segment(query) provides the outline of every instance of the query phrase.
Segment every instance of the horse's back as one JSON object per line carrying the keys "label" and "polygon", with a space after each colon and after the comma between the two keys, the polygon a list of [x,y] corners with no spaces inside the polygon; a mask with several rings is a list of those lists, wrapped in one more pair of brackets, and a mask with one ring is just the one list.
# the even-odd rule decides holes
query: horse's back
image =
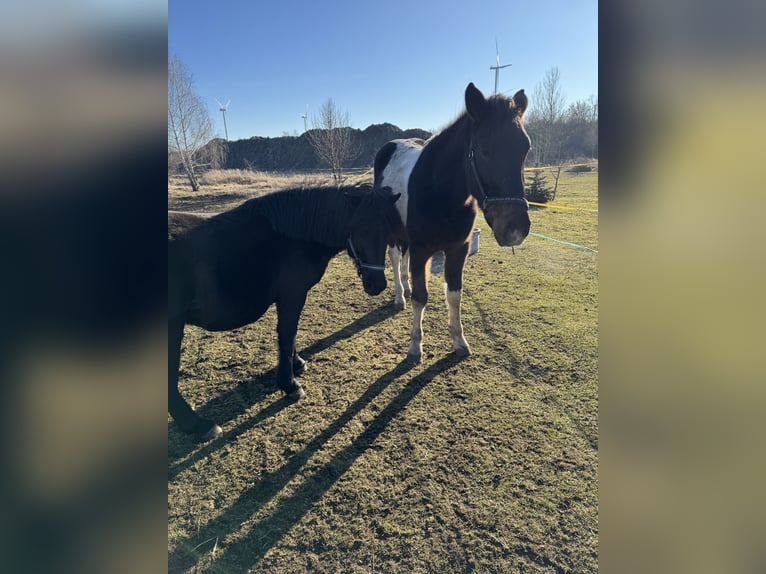
{"label": "horse's back", "polygon": [[190,231],[197,228],[206,221],[217,214],[215,213],[201,213],[178,211],[174,211],[168,210],[168,240],[171,241],[177,240]]}
{"label": "horse's back", "polygon": [[274,234],[267,221],[255,221],[245,233],[240,225],[233,225],[217,216],[222,214],[179,212],[168,211],[168,279],[170,314],[186,322],[214,331],[235,328],[256,320],[272,302],[273,296],[264,276],[268,276],[261,261],[262,246],[267,245]]}
{"label": "horse's back", "polygon": [[419,157],[424,145],[424,140],[417,138],[392,140],[385,144],[376,154],[374,166],[374,177],[375,187],[390,187],[393,193],[401,194],[396,203],[396,207],[405,228],[407,224],[408,188],[408,183],[411,172]]}

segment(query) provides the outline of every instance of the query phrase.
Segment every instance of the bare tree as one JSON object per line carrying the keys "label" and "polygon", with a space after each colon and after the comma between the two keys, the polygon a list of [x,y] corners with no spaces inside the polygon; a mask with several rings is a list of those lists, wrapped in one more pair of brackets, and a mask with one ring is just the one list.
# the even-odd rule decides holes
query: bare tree
{"label": "bare tree", "polygon": [[347,112],[340,110],[330,97],[312,118],[312,129],[306,132],[310,142],[318,158],[324,163],[330,165],[335,183],[341,183],[343,163],[355,158],[358,153],[355,143]]}
{"label": "bare tree", "polygon": [[176,158],[185,172],[194,191],[199,191],[199,182],[197,170],[204,165],[210,165],[211,151],[205,147],[211,142],[213,132],[212,123],[207,109],[200,97],[195,93],[191,74],[177,56],[171,56],[168,61],[168,142],[169,154]]}
{"label": "bare tree", "polygon": [[564,147],[570,157],[595,157],[598,137],[597,108],[595,97],[591,96],[588,100],[579,100],[569,105],[561,123],[560,137]]}
{"label": "bare tree", "polygon": [[527,115],[527,123],[529,131],[533,133],[534,146],[532,152],[532,161],[537,165],[542,165],[559,161],[559,138],[556,133],[564,115],[566,100],[561,87],[561,77],[558,67],[553,67],[546,71],[544,78],[534,89],[530,109]]}

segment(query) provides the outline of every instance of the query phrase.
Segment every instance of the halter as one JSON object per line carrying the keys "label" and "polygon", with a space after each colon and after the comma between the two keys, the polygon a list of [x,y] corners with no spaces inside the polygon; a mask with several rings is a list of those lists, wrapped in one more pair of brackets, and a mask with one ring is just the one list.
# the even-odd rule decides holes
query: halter
{"label": "halter", "polygon": [[480,193],[481,197],[477,197],[480,206],[483,212],[488,203],[522,203],[527,209],[529,205],[527,201],[524,197],[513,197],[509,196],[499,197],[489,197],[484,188],[480,179],[475,163],[475,154],[471,140],[471,147],[467,157],[469,163]]}
{"label": "halter", "polygon": [[356,266],[357,274],[361,277],[363,269],[367,269],[375,271],[385,271],[385,265],[378,265],[370,264],[362,262],[357,254],[355,249],[350,234],[347,241],[352,258]]}

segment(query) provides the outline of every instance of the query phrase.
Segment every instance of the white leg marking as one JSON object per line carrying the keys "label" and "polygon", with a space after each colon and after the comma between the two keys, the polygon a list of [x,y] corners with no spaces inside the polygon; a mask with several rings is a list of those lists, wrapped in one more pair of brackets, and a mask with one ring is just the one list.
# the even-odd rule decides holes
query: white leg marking
{"label": "white leg marking", "polygon": [[402,257],[401,252],[398,246],[389,247],[389,256],[393,269],[393,277],[395,296],[394,303],[396,310],[403,310],[406,306],[405,298],[401,275],[401,265]]}
{"label": "white leg marking", "polygon": [[445,286],[445,293],[448,310],[449,326],[449,331],[453,341],[453,349],[458,356],[466,356],[471,354],[470,348],[463,335],[463,329],[461,319],[461,308],[462,290],[451,291]]}
{"label": "white leg marking", "polygon": [[403,288],[405,298],[411,298],[411,289],[409,277],[409,273],[410,253],[409,249],[401,256],[401,281]]}
{"label": "white leg marking", "polygon": [[424,307],[425,306],[414,300],[412,302],[413,318],[411,334],[411,343],[408,352],[408,357],[409,357],[417,362],[420,362],[422,355],[422,318]]}

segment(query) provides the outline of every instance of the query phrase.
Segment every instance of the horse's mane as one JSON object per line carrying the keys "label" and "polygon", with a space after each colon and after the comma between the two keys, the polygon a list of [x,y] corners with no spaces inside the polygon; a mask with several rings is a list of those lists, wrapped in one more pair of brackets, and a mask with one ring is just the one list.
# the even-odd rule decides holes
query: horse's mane
{"label": "horse's mane", "polygon": [[318,187],[289,189],[275,192],[262,197],[249,200],[233,211],[245,211],[251,216],[257,214],[269,220],[274,230],[292,239],[319,243],[334,248],[341,248],[345,243],[349,232],[350,210],[349,202],[344,196],[345,192],[357,188],[352,186],[339,187],[322,186]]}
{"label": "horse's mane", "polygon": [[[503,94],[494,94],[486,98],[487,109],[491,115],[495,110],[504,110],[511,108],[516,114],[517,112],[513,99]],[[453,120],[450,121],[440,129],[436,131],[425,141],[426,146],[435,139],[449,130],[458,126],[463,126],[468,119],[468,115],[467,111],[464,107]]]}

